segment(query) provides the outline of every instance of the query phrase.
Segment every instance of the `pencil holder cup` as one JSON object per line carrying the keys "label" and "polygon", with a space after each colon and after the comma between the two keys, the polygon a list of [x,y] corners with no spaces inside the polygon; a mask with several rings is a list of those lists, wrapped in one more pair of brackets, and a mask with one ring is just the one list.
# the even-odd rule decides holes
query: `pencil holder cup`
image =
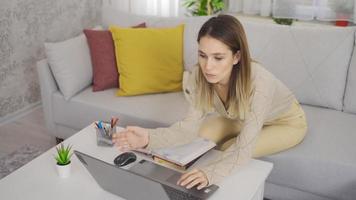
{"label": "pencil holder cup", "polygon": [[96,130],[97,145],[100,146],[113,146],[112,137],[113,134],[115,133],[116,127],[114,127],[106,130],[104,129],[95,128]]}

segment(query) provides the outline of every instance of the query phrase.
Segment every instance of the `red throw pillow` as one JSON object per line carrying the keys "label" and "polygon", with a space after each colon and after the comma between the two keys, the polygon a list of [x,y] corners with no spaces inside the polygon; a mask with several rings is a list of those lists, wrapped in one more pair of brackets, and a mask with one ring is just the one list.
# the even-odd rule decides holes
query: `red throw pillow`
{"label": "red throw pillow", "polygon": [[[93,67],[93,91],[100,91],[111,88],[119,87],[119,74],[116,62],[114,42],[113,41],[111,33],[109,30],[90,30],[86,29],[83,31],[87,38],[89,48]],[[142,23],[132,28],[145,28],[147,24]]]}

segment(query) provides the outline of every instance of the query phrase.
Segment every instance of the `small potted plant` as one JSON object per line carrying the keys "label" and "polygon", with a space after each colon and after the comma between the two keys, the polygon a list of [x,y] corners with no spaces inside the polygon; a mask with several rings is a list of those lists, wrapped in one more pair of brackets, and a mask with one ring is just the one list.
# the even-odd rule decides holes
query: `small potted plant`
{"label": "small potted plant", "polygon": [[56,154],[55,159],[57,161],[56,165],[58,173],[61,178],[66,178],[70,176],[71,166],[71,155],[72,157],[71,149],[72,147],[68,145],[68,146],[65,147],[62,142],[59,147],[58,145],[56,148],[57,152],[57,156]]}

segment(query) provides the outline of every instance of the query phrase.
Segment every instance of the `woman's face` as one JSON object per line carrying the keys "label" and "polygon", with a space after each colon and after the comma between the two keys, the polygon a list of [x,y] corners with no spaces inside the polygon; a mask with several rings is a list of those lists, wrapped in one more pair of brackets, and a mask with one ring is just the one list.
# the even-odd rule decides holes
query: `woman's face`
{"label": "woman's face", "polygon": [[234,55],[230,48],[222,42],[218,40],[208,36],[203,36],[205,37],[200,38],[199,47],[199,59],[198,59],[200,67],[206,79],[209,83],[225,85],[229,83],[229,80],[233,65],[237,64],[239,60],[239,51]]}

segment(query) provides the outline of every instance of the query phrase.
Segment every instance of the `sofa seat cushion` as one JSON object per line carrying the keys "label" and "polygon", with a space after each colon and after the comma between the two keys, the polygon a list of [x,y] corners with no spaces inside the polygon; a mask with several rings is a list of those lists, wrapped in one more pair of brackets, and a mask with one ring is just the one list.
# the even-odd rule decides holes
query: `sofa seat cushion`
{"label": "sofa seat cushion", "polygon": [[323,196],[327,195],[327,197],[334,199],[354,199],[356,195],[356,154],[355,150],[356,142],[356,115],[349,114],[329,109],[302,105],[306,114],[308,123],[308,131],[306,137],[302,143],[291,149],[281,153],[262,158],[264,160],[269,161],[274,163],[274,168],[267,181],[279,185],[283,185],[295,189],[308,192]]}
{"label": "sofa seat cushion", "polygon": [[181,120],[187,112],[188,108],[188,102],[186,101],[182,92],[147,95],[128,97],[119,97],[115,96],[116,89],[110,89],[98,92],[92,92],[92,87],[88,87],[83,91],[72,98],[70,101],[66,101],[60,92],[55,92],[53,95],[53,101],[54,119],[55,123],[79,130],[85,127],[96,120],[110,120],[110,117],[115,116],[119,117],[119,126],[135,125],[150,128],[169,126],[175,122]]}

